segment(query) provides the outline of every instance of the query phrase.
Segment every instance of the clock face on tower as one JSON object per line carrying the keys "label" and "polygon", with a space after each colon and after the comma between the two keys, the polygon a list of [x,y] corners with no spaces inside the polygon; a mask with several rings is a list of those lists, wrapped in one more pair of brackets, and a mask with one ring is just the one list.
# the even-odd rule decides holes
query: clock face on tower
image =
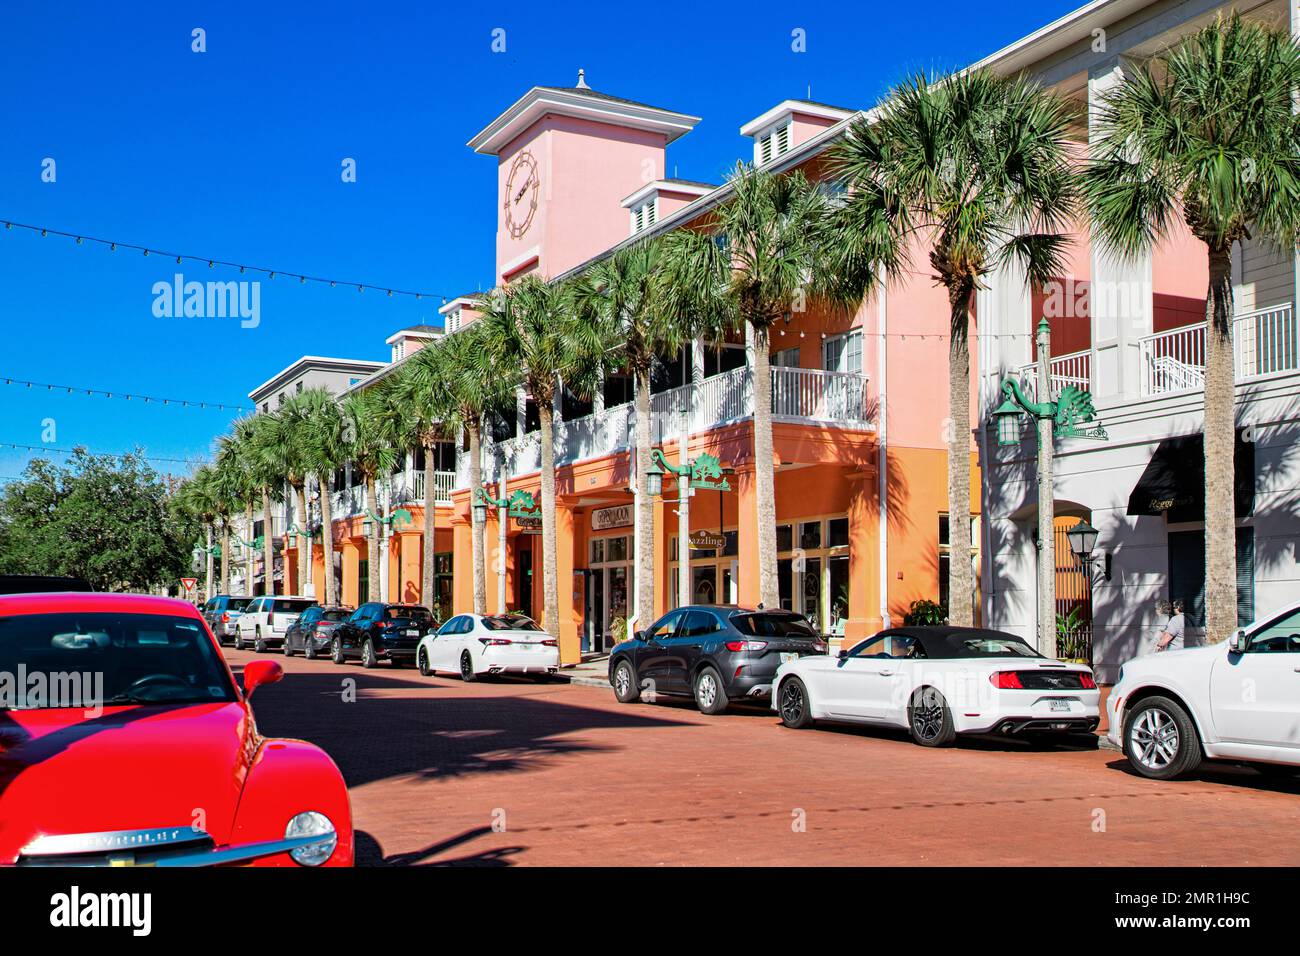
{"label": "clock face on tower", "polygon": [[539,168],[536,160],[529,151],[525,150],[518,155],[513,162],[504,188],[504,222],[511,236],[516,239],[520,238],[528,231],[537,210],[540,181]]}

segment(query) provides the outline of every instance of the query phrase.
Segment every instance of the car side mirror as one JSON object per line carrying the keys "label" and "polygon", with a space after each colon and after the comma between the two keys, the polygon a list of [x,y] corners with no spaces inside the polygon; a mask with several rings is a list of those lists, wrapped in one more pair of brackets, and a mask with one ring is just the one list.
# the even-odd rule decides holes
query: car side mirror
{"label": "car side mirror", "polygon": [[644,642],[648,639],[646,630],[638,630],[634,632],[634,637],[636,640]]}
{"label": "car side mirror", "polygon": [[1237,629],[1230,636],[1228,640],[1228,646],[1230,653],[1240,654],[1245,652],[1246,644],[1245,632],[1241,629]]}
{"label": "car side mirror", "polygon": [[256,660],[245,665],[243,672],[244,695],[247,699],[258,687],[280,681],[284,675],[283,667],[277,662],[266,660]]}
{"label": "car side mirror", "polygon": [[849,651],[846,649],[842,649],[838,651],[837,658],[840,660],[846,660],[849,656]]}

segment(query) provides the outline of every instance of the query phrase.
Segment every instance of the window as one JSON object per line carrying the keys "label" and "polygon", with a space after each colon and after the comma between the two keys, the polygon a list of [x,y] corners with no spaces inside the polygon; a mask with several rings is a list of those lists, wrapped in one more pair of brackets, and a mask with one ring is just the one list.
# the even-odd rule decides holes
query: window
{"label": "window", "polygon": [[657,196],[631,209],[631,234],[636,234],[653,225],[657,219]]}
{"label": "window", "polygon": [[632,402],[634,385],[632,380],[628,375],[610,374],[605,377],[603,385],[604,403],[606,409]]}
{"label": "window", "polygon": [[686,616],[679,637],[696,638],[721,631],[721,627],[717,619],[713,614],[702,611],[689,611]]}
{"label": "window", "polygon": [[827,524],[828,547],[834,548],[848,546],[849,542],[849,526],[848,517],[830,519]]}
{"label": "window", "polygon": [[503,615],[485,617],[481,620],[485,629],[489,631],[512,630],[516,631],[541,632],[541,628],[527,616],[521,615]]}
{"label": "window", "polygon": [[772,355],[772,367],[789,368],[797,368],[801,367],[800,358],[800,347],[794,347],[778,351]]}
{"label": "window", "polygon": [[821,549],[821,533],[822,529],[820,521],[800,523],[799,547],[806,550]]}
{"label": "window", "polygon": [[[1185,603],[1185,624],[1197,627],[1205,627],[1204,592],[1204,532],[1200,530],[1172,531],[1168,533],[1169,599],[1182,599]],[[1253,527],[1238,527],[1236,532],[1237,590],[1237,619],[1240,627],[1254,620],[1254,544]]]}
{"label": "window", "polygon": [[301,380],[296,384],[295,389],[296,393],[302,393],[304,389],[304,384]]}
{"label": "window", "polygon": [[778,552],[788,552],[793,550],[793,532],[791,524],[777,525],[776,534],[777,548]]}
{"label": "window", "polygon": [[748,636],[763,637],[816,637],[817,633],[808,620],[797,614],[778,612],[734,613],[730,621],[739,632]]}
{"label": "window", "polygon": [[1275,619],[1251,636],[1249,646],[1250,652],[1275,652],[1300,653],[1300,611],[1291,611]]}
{"label": "window", "polygon": [[755,162],[760,165],[769,161],[789,151],[791,139],[792,120],[787,120],[778,126],[772,127],[758,135],[755,142]]}
{"label": "window", "polygon": [[672,637],[680,620],[686,612],[680,610],[672,612],[661,620],[647,635],[651,639],[656,639],[660,640]]}
{"label": "window", "polygon": [[845,335],[828,338],[823,345],[823,367],[829,371],[862,374],[862,335],[860,331],[854,331]]}
{"label": "window", "polygon": [[461,307],[457,307],[447,312],[444,321],[444,326],[445,332],[450,333],[458,331],[461,326]]}
{"label": "window", "polygon": [[404,341],[399,341],[392,346],[392,361],[395,362],[399,361],[404,357],[405,351],[405,345]]}
{"label": "window", "polygon": [[[938,517],[937,541],[938,561],[938,603],[947,608],[949,604],[950,550],[949,515],[943,514]],[[970,519],[971,523],[971,537],[972,581],[974,588],[979,586],[979,575],[974,569],[978,564],[979,545],[978,516],[973,514]]]}

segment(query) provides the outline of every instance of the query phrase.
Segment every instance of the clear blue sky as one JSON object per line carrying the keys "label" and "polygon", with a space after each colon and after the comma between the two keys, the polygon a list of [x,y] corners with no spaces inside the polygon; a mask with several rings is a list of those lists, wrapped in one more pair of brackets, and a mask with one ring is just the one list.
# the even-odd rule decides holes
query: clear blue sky
{"label": "clear blue sky", "polygon": [[[1067,12],[1081,0],[972,5],[945,0],[916,5],[750,3],[661,7],[621,3],[469,5],[321,3],[56,3],[7,0],[0,16],[0,219],[293,271],[453,295],[491,283],[495,221],[494,161],[465,147],[470,136],[533,85],[572,85],[581,66],[594,89],[703,116],[697,129],[670,147],[667,164],[683,177],[716,181],[736,158],[749,155],[737,127],[786,97],[866,108],[909,69],[963,66]],[[263,281],[260,327],[243,330],[234,319],[154,318],[152,284],[177,272],[175,261],[0,228],[0,441],[42,445],[43,419],[54,419],[57,446],[116,452],[141,444],[154,457],[204,456],[233,414],[4,386],[4,377],[217,402],[247,403],[246,392],[302,354],[385,359],[384,338],[403,325],[438,322],[435,302],[285,281]],[[0,478],[16,476],[33,453],[0,448]],[[236,271],[185,264],[186,279],[238,279]],[[357,183],[342,184],[339,165],[346,156],[357,160]],[[191,52],[191,29],[206,29],[207,53]],[[506,53],[492,53],[492,30],[505,29]],[[42,183],[42,161],[55,159],[57,182]],[[791,32],[806,30],[807,51],[792,52]]]}

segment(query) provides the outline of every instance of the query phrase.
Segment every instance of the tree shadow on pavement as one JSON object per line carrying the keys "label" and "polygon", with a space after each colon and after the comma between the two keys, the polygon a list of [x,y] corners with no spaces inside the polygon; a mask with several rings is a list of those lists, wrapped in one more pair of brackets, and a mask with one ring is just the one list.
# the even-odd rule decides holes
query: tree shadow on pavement
{"label": "tree shadow on pavement", "polygon": [[[281,683],[260,688],[252,701],[260,732],[268,736],[297,737],[320,746],[335,760],[350,788],[393,777],[415,775],[430,779],[446,779],[480,773],[520,772],[539,769],[561,756],[606,752],[619,748],[583,742],[568,736],[590,730],[616,728],[693,727],[697,725],[638,709],[635,713],[576,706],[543,691],[536,695],[442,696],[438,684],[352,669],[335,672],[291,672]],[[345,700],[344,678],[355,679],[355,700]]]}
{"label": "tree shadow on pavement", "polygon": [[493,832],[491,828],[486,826],[475,828],[415,851],[385,856],[379,842],[369,832],[359,830],[354,833],[356,866],[411,867],[457,867],[464,866],[487,867],[504,867],[514,865],[509,858],[524,852],[527,848],[520,846],[500,847],[460,856],[438,859],[442,855]]}

